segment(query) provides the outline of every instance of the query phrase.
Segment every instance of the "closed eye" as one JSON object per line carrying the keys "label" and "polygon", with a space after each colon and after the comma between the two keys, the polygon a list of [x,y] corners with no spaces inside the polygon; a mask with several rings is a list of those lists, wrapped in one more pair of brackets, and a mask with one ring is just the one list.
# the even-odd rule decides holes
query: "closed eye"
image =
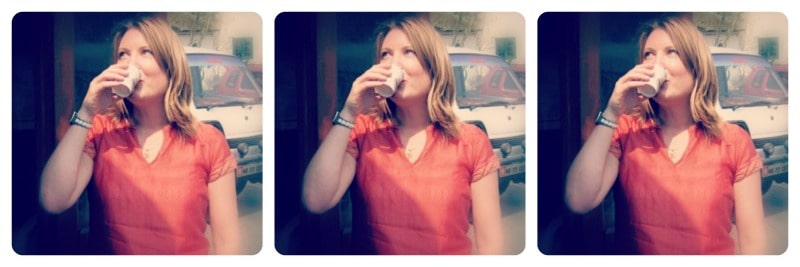
{"label": "closed eye", "polygon": [[670,49],[669,51],[668,49],[668,54],[679,54],[677,50],[675,49]]}

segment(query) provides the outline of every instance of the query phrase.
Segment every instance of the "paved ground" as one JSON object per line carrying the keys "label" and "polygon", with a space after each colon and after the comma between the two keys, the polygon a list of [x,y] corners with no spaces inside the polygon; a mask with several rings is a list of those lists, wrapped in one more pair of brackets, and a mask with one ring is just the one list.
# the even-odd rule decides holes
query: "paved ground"
{"label": "paved ground", "polygon": [[[514,255],[519,254],[525,249],[526,243],[525,236],[526,230],[525,211],[525,184],[515,183],[511,183],[508,188],[501,196],[502,221],[505,239],[505,254]],[[470,236],[472,237],[472,229],[470,229]]]}
{"label": "paved ground", "polygon": [[[764,210],[765,216],[765,222],[767,237],[767,254],[772,255],[779,255],[784,253],[788,246],[788,184],[782,184],[774,183],[769,190],[763,197]],[[736,237],[736,230],[735,227],[731,234],[737,242]]]}
{"label": "paved ground", "polygon": [[[240,229],[242,237],[242,254],[251,255],[257,254],[261,251],[263,243],[263,224],[262,201],[262,184],[253,183],[249,183],[238,196],[238,204],[240,220]],[[207,227],[206,235],[211,243],[210,237],[211,233],[210,227]]]}

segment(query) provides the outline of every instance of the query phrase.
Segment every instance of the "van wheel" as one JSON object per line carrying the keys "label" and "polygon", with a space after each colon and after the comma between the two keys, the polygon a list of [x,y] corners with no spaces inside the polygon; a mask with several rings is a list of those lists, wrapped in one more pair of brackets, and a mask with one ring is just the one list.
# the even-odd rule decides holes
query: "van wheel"
{"label": "van wheel", "polygon": [[506,190],[508,187],[511,181],[510,179],[501,179],[499,182],[499,195],[502,195]]}
{"label": "van wheel", "polygon": [[248,181],[245,179],[237,178],[236,181],[236,191],[237,195],[242,192],[246,185]]}
{"label": "van wheel", "polygon": [[762,195],[766,193],[770,188],[773,182],[772,179],[762,179],[761,185],[761,189]]}

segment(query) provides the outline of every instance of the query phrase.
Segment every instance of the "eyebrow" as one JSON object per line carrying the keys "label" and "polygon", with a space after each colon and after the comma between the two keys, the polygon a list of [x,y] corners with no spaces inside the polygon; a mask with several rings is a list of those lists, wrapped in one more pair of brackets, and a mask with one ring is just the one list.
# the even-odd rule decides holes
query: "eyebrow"
{"label": "eyebrow", "polygon": [[[644,52],[654,51],[658,49],[654,49],[650,47],[646,47],[643,49],[643,53]],[[677,50],[674,45],[671,45],[664,48],[666,50],[673,49]]]}
{"label": "eyebrow", "polygon": [[[410,45],[406,45],[399,48],[401,49],[399,50],[412,49],[414,48]],[[381,51],[383,51],[392,50],[385,47],[383,47],[382,46]]]}
{"label": "eyebrow", "polygon": [[125,52],[133,50],[138,50],[151,49],[149,45],[144,45],[137,47],[133,49],[131,49],[125,48],[121,46],[118,47],[117,52]]}

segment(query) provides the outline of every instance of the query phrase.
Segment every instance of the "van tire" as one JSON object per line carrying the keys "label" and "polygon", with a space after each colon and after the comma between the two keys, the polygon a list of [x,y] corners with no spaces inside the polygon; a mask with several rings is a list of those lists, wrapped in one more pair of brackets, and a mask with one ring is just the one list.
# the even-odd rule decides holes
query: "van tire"
{"label": "van tire", "polygon": [[773,182],[774,181],[770,178],[762,178],[761,185],[761,191],[762,195],[766,194],[770,188]]}
{"label": "van tire", "polygon": [[511,180],[512,179],[501,179],[497,182],[499,182],[499,195],[502,195],[506,190],[510,184]]}
{"label": "van tire", "polygon": [[237,177],[236,182],[236,193],[237,195],[242,192],[245,187],[247,184],[248,180],[246,179],[241,178]]}

